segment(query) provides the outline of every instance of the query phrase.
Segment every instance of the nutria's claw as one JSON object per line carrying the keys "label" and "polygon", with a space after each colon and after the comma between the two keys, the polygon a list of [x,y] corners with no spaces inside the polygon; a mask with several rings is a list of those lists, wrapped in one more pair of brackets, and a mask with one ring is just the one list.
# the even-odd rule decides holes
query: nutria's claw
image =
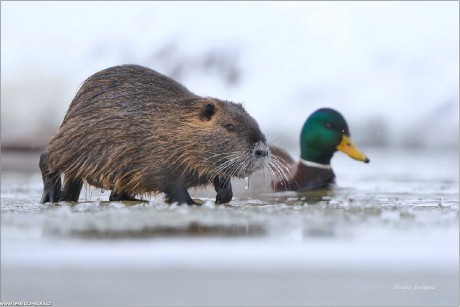
{"label": "nutria's claw", "polygon": [[224,178],[220,178],[218,175],[214,180],[214,186],[217,193],[216,198],[216,204],[229,203],[231,200],[233,196],[231,181],[229,177]]}
{"label": "nutria's claw", "polygon": [[113,191],[112,191],[109,197],[109,200],[112,201],[142,201],[140,200],[135,198],[135,196],[131,194],[123,192],[121,193],[117,193]]}

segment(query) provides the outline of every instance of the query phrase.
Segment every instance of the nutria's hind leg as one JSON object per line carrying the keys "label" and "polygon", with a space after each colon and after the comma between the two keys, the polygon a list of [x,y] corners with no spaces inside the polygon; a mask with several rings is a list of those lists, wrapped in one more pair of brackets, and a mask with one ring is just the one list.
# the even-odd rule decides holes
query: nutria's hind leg
{"label": "nutria's hind leg", "polygon": [[55,172],[50,172],[48,165],[48,151],[46,151],[41,154],[40,159],[39,166],[42,174],[43,184],[44,182],[44,187],[40,203],[52,202],[56,202],[60,201],[62,193],[61,189],[61,185],[60,174]]}
{"label": "nutria's hind leg", "polygon": [[231,181],[229,177],[222,178],[218,176],[214,179],[214,187],[217,193],[216,198],[216,202],[217,204],[228,203],[230,202],[233,196]]}
{"label": "nutria's hind leg", "polygon": [[78,202],[79,196],[83,185],[83,181],[81,179],[77,179],[69,178],[70,179],[65,179],[65,183],[64,188],[61,199],[63,201],[69,201]]}
{"label": "nutria's hind leg", "polygon": [[41,200],[41,203],[51,202],[66,201],[78,201],[78,200],[83,183],[81,179],[67,179],[63,189],[62,190],[60,174],[59,173],[50,171],[48,165],[48,151],[41,153],[39,166],[41,171],[44,184],[44,188]]}
{"label": "nutria's hind leg", "polygon": [[141,200],[134,198],[136,197],[132,194],[126,193],[125,192],[117,193],[113,191],[111,191],[109,198],[110,201],[141,201]]}

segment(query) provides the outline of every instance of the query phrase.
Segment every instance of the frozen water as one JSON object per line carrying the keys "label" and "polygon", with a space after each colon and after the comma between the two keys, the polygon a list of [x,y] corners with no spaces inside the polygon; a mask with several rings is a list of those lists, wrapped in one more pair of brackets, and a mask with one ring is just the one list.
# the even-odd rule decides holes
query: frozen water
{"label": "frozen water", "polygon": [[[366,150],[372,161],[369,165],[350,160],[339,154],[332,160],[339,183],[334,190],[305,193],[249,194],[255,185],[246,191],[244,180],[234,181],[235,199],[229,204],[216,206],[211,188],[201,193],[202,206],[183,206],[165,204],[160,196],[145,202],[109,202],[107,193],[91,188],[92,200],[85,200],[82,194],[80,203],[40,204],[41,177],[37,174],[2,172],[2,300],[52,300],[54,306],[99,305],[190,305],[294,305],[381,305],[383,301],[390,305],[456,305],[458,298],[458,211],[458,154],[454,151],[442,153],[444,159],[433,159],[434,153],[425,151]],[[410,287],[435,287],[435,290],[413,290],[407,293],[397,288]],[[122,293],[138,293],[134,297]],[[194,197],[201,196],[197,190]]]}

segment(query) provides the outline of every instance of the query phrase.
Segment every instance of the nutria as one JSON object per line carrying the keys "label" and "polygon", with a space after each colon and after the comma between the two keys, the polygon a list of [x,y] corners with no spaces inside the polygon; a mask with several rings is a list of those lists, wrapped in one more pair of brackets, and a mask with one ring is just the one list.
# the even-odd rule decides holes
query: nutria
{"label": "nutria", "polygon": [[[230,177],[245,177],[267,164],[269,153],[266,140],[257,123],[245,110],[241,104],[196,95],[179,83],[151,69],[135,65],[123,65],[109,68],[96,73],[84,82],[72,102],[59,129],[40,158],[40,164],[44,185],[41,202],[77,201],[84,181],[98,188],[112,190],[109,200],[133,200],[136,195],[153,195],[164,192],[166,202],[194,204],[188,192],[188,188],[213,184],[217,194],[215,203],[227,203],[233,198]],[[61,188],[61,177],[63,173],[63,188]]]}

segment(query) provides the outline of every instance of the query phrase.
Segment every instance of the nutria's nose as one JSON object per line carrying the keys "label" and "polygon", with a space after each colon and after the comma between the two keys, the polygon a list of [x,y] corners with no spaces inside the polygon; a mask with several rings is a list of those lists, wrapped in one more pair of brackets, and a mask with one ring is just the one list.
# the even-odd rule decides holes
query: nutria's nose
{"label": "nutria's nose", "polygon": [[264,149],[256,149],[254,152],[255,157],[258,158],[267,157],[268,155],[268,150]]}

